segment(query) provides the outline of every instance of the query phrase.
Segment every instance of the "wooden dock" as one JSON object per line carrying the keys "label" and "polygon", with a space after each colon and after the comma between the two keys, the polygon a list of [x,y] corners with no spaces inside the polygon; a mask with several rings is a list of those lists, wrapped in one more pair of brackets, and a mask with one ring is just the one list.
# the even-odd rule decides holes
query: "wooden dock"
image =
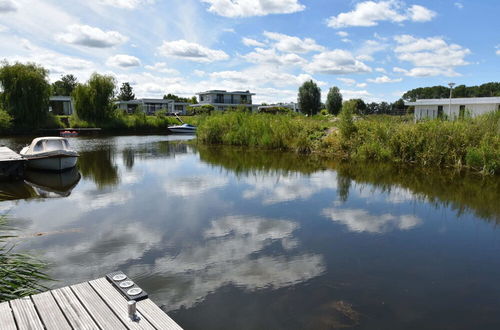
{"label": "wooden dock", "polygon": [[7,179],[14,179],[22,177],[23,172],[24,168],[24,164],[26,160],[22,156],[5,146],[0,146],[0,180]]}
{"label": "wooden dock", "polygon": [[183,329],[177,324],[152,301],[148,299],[141,300],[136,302],[136,318],[129,317],[129,307],[128,300],[104,277],[98,279],[45,292],[28,297],[0,303],[0,328],[5,330],[30,329],[38,330],[67,329],[112,329],[175,330]]}

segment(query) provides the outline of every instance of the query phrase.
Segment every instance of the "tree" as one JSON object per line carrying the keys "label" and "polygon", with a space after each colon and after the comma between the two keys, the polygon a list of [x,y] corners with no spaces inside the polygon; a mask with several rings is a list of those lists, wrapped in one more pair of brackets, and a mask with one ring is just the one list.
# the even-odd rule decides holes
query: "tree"
{"label": "tree", "polygon": [[50,85],[48,81],[48,71],[42,67],[32,63],[23,64],[18,62],[11,65],[7,62],[3,62],[0,68],[0,85],[3,91],[0,95],[0,105],[13,119],[13,123],[15,127],[24,128],[38,128],[47,118],[50,93]]}
{"label": "tree", "polygon": [[328,93],[327,96],[326,104],[326,108],[330,114],[338,115],[342,107],[342,95],[338,87],[334,86],[334,87],[330,88]]}
{"label": "tree", "polygon": [[188,114],[193,115],[209,115],[215,110],[214,106],[207,104],[205,105],[193,107],[194,106],[188,106],[187,109]]}
{"label": "tree", "polygon": [[313,115],[317,113],[320,109],[321,105],[321,91],[317,84],[310,80],[303,83],[298,92],[298,102],[300,106],[301,111],[306,114]]}
{"label": "tree", "polygon": [[120,88],[120,92],[118,96],[117,97],[118,100],[125,101],[135,100],[135,95],[132,88],[128,82],[124,82]]}
{"label": "tree", "polygon": [[198,100],[197,100],[196,96],[192,96],[189,100],[188,98],[188,103],[193,104],[198,104]]}
{"label": "tree", "polygon": [[343,106],[344,108],[347,104],[348,105],[351,107],[352,107],[352,113],[355,114],[366,114],[367,112],[367,106],[363,100],[361,99],[351,99],[349,100],[344,102]]}
{"label": "tree", "polygon": [[98,123],[113,117],[113,107],[112,100],[116,86],[116,80],[111,76],[94,73],[85,84],[80,84],[74,89],[73,96],[75,104],[75,110],[79,118],[94,123]]}
{"label": "tree", "polygon": [[70,96],[71,94],[78,84],[77,79],[74,75],[70,74],[69,74],[62,76],[60,80],[57,81],[52,84],[52,93],[53,95],[64,96]]}

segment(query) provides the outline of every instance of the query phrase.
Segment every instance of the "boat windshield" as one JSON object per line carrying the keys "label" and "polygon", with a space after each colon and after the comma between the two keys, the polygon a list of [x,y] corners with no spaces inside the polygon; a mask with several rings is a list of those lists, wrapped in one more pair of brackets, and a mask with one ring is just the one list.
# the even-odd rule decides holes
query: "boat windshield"
{"label": "boat windshield", "polygon": [[67,149],[67,142],[64,140],[46,140],[45,143],[45,151],[63,150]]}

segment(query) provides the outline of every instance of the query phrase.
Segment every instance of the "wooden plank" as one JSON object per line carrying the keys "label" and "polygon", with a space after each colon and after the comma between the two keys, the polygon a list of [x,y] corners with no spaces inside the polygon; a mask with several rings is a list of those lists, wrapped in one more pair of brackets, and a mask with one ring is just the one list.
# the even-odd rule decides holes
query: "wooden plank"
{"label": "wooden plank", "polygon": [[94,330],[99,328],[88,313],[84,307],[77,298],[69,287],[62,288],[51,291],[52,294],[72,327],[76,329]]}
{"label": "wooden plank", "polygon": [[44,327],[38,315],[33,303],[29,297],[22,298],[10,301],[10,305],[12,309],[18,328],[24,330],[24,329],[35,330],[44,330]]}
{"label": "wooden plank", "polygon": [[174,330],[182,330],[182,328],[163,311],[150,299],[144,299],[146,300],[139,301],[136,305],[139,312],[147,318],[150,323],[154,325],[157,329]]}
{"label": "wooden plank", "polygon": [[103,329],[127,329],[123,323],[119,319],[108,306],[88,283],[80,283],[71,287],[75,294],[81,302],[86,308],[92,316],[97,324]]}
{"label": "wooden plank", "polygon": [[131,321],[128,315],[128,310],[127,301],[105,278],[101,278],[89,282],[90,284],[100,296],[115,313],[126,326],[130,329],[143,329],[150,330],[155,329],[148,321],[140,312],[137,313],[139,317],[139,321]]}
{"label": "wooden plank", "polygon": [[50,292],[42,292],[44,293],[33,295],[32,298],[38,312],[39,316],[47,329],[60,329],[64,330],[66,329],[71,330],[71,327],[65,317],[63,313]]}
{"label": "wooden plank", "polygon": [[0,303],[0,324],[2,329],[7,330],[17,330],[17,329],[13,314],[8,302],[2,302],[4,303]]}

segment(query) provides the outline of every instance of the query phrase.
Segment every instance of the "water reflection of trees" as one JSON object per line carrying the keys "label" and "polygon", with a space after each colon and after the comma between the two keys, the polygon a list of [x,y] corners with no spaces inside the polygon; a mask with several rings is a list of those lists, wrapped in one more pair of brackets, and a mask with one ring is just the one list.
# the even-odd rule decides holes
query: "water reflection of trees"
{"label": "water reflection of trees", "polygon": [[89,178],[94,181],[99,188],[103,188],[107,186],[117,185],[119,181],[118,167],[116,166],[114,157],[115,155],[115,151],[113,147],[109,146],[104,146],[94,150],[80,152],[80,156],[78,162],[78,166],[83,177],[85,178]]}
{"label": "water reflection of trees", "polygon": [[337,192],[341,201],[347,201],[352,182],[359,184],[369,184],[374,188],[389,192],[396,188],[408,188],[416,198],[421,198],[438,207],[442,206],[454,208],[459,216],[466,211],[471,211],[479,217],[500,222],[500,177],[496,176],[484,177],[463,171],[457,171],[446,169],[423,169],[415,167],[396,166],[391,164],[357,163],[348,162],[342,163],[326,159],[316,155],[302,156],[291,153],[246,149],[230,147],[212,147],[200,146],[198,150],[202,161],[213,165],[222,167],[239,175],[283,173],[296,173],[309,174],[326,169],[331,169],[337,171]]}
{"label": "water reflection of trees", "polygon": [[185,154],[189,152],[190,148],[187,144],[183,143],[174,142],[168,141],[159,141],[159,142],[144,144],[132,147],[123,148],[122,155],[123,162],[127,170],[132,170],[136,159],[149,159],[156,158],[175,157],[176,154]]}

